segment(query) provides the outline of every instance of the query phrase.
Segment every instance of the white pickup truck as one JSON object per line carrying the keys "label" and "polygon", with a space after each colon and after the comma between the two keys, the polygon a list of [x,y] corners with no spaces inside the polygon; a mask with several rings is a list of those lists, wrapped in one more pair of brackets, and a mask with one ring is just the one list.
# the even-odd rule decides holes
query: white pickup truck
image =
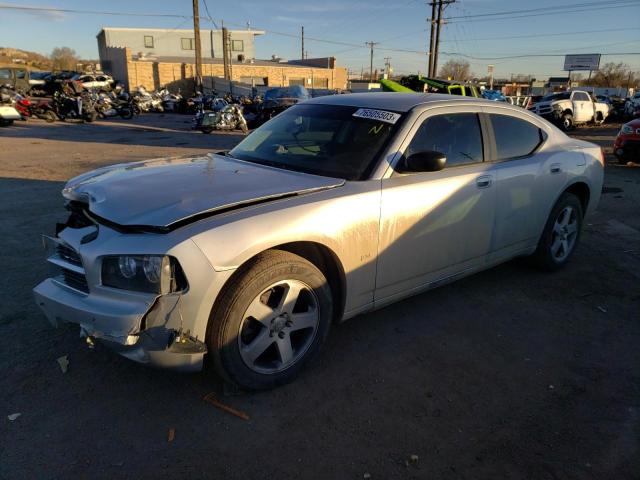
{"label": "white pickup truck", "polygon": [[593,122],[597,124],[603,123],[609,114],[610,107],[605,103],[598,102],[592,98],[590,94],[585,91],[576,90],[568,92],[561,92],[547,95],[539,102],[528,109],[556,124],[565,131],[573,129],[576,124]]}

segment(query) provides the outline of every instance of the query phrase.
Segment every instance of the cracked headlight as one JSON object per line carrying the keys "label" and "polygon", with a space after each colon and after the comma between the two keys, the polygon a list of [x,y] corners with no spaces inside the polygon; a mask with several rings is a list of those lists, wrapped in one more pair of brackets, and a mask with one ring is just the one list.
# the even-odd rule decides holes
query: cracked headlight
{"label": "cracked headlight", "polygon": [[187,286],[186,278],[177,260],[173,257],[156,255],[125,255],[121,256],[107,256],[102,259],[102,285],[114,288],[135,291],[162,294],[185,290]]}

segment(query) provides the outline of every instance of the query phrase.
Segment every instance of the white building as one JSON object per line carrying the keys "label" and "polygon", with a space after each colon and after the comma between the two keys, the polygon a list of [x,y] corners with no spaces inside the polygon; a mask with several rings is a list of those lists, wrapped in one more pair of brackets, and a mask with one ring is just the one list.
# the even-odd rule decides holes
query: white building
{"label": "white building", "polygon": [[[166,59],[170,57],[183,58],[195,55],[194,29],[162,29],[140,28],[116,28],[108,27],[102,29],[97,36],[98,48],[101,62],[108,62],[107,47],[126,47],[130,48],[134,57],[146,58],[162,57]],[[241,55],[246,59],[255,59],[255,47],[254,40],[256,35],[263,35],[265,31],[251,30],[228,30],[229,34],[232,58],[236,60]],[[211,30],[201,29],[201,51],[203,59],[223,58],[222,30]],[[108,64],[102,67],[108,69]]]}

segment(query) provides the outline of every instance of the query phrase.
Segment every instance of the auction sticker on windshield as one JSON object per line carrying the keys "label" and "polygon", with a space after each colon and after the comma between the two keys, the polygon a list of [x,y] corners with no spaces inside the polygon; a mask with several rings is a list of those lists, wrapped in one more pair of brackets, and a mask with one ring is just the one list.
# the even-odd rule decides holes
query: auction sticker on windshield
{"label": "auction sticker on windshield", "polygon": [[364,109],[360,108],[352,115],[355,117],[381,121],[392,124],[395,124],[401,115],[397,113],[387,111],[371,109]]}

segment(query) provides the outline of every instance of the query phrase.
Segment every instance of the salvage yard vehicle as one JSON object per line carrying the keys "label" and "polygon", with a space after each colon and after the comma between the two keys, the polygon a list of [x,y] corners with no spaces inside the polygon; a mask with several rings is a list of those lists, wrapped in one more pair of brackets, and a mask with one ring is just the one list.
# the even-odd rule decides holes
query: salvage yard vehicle
{"label": "salvage yard vehicle", "polygon": [[613,148],[613,152],[617,159],[622,163],[626,163],[630,161],[640,163],[640,118],[631,121],[623,125],[614,142]]}
{"label": "salvage yard vehicle", "polygon": [[246,120],[251,128],[256,128],[293,105],[309,99],[310,97],[308,90],[300,85],[292,85],[288,87],[279,87],[270,89],[266,91],[262,103],[260,103],[254,116],[249,116],[247,113]]}
{"label": "salvage yard vehicle", "polygon": [[401,79],[401,84],[417,92],[422,92],[439,93],[472,97],[481,98],[482,96],[480,89],[474,85],[448,80],[422,77],[418,75],[409,75]]}
{"label": "salvage yard vehicle", "polygon": [[0,66],[0,85],[7,85],[14,90],[21,93],[25,93],[30,90],[29,77],[29,69],[23,65],[21,66],[8,65],[4,66]]}
{"label": "salvage yard vehicle", "polygon": [[206,362],[228,381],[247,389],[268,389],[292,380],[323,345],[333,324],[523,255],[545,270],[556,270],[567,264],[578,244],[584,217],[597,207],[603,182],[603,153],[597,145],[570,138],[541,118],[521,108],[487,100],[435,94],[367,93],[320,97],[292,106],[252,133],[229,152],[160,159],[104,167],[69,180],[62,192],[70,215],[47,240],[52,250],[48,260],[60,273],[34,287],[35,299],[53,325],[68,322],[79,325],[82,334],[102,341],[127,358],[152,365],[183,370],[200,370]]}
{"label": "salvage yard vehicle", "polygon": [[105,74],[99,74],[95,75],[89,74],[78,74],[70,79],[81,83],[85,89],[94,89],[101,92],[110,91],[114,83],[113,77]]}
{"label": "salvage yard vehicle", "polygon": [[571,130],[578,124],[593,122],[597,124],[603,123],[609,114],[610,106],[604,103],[594,101],[588,92],[584,91],[574,90],[575,91],[555,93],[545,96],[541,101],[529,108],[529,110],[556,124],[565,131]]}

